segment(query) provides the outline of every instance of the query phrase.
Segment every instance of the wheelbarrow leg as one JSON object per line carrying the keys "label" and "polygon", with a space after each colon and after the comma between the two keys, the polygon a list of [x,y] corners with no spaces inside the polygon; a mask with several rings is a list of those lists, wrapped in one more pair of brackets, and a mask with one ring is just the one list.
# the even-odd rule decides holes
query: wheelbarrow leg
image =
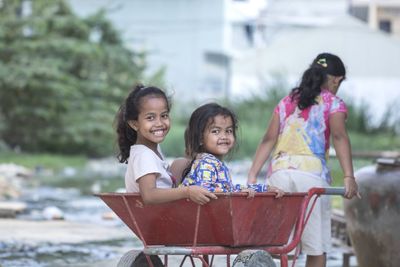
{"label": "wheelbarrow leg", "polygon": [[281,267],[288,267],[288,255],[286,254],[282,254],[280,257],[280,259]]}
{"label": "wheelbarrow leg", "polygon": [[202,266],[205,267],[209,266],[209,259],[208,255],[203,255],[203,258],[206,264],[208,265],[205,265],[204,262]]}
{"label": "wheelbarrow leg", "polygon": [[193,256],[199,259],[202,263],[202,267],[210,267],[208,259],[208,255],[196,255],[198,256]]}
{"label": "wheelbarrow leg", "polygon": [[164,266],[167,267],[168,267],[168,255],[164,255]]}
{"label": "wheelbarrow leg", "polygon": [[189,255],[185,255],[182,260],[180,265],[178,266],[181,267],[182,267],[188,257],[190,259],[192,266],[193,267],[195,267],[195,262],[194,264],[193,256]]}

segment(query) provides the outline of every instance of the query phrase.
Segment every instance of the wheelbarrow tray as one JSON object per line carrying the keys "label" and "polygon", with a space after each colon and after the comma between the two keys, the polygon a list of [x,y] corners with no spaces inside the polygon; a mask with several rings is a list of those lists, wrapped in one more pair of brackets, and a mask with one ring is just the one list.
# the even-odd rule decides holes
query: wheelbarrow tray
{"label": "wheelbarrow tray", "polygon": [[224,246],[233,247],[250,246],[254,247],[265,246],[282,246],[287,244],[292,230],[303,209],[302,205],[307,193],[287,193],[283,198],[276,198],[274,193],[257,193],[254,198],[247,198],[245,193],[217,194],[218,200],[211,200],[207,205],[198,205],[191,201],[185,199],[167,203],[154,205],[145,205],[138,193],[103,193],[95,195],[102,199],[136,235],[142,240],[145,245],[186,246]]}

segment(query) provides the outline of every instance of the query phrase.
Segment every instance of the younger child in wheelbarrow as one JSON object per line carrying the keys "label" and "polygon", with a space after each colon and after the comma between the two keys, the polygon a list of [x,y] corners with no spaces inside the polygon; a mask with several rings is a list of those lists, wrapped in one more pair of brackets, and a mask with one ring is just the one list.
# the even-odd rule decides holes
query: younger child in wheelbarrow
{"label": "younger child in wheelbarrow", "polygon": [[275,192],[277,198],[283,196],[284,192],[277,187],[254,183],[246,185],[233,184],[229,170],[225,163],[223,162],[223,158],[234,148],[236,141],[236,133],[238,121],[234,113],[230,110],[215,103],[211,103],[200,106],[192,114],[185,132],[185,139],[186,153],[191,159],[191,163],[183,172],[183,177],[182,186],[192,186],[197,185],[205,188],[211,192],[247,192],[249,197],[254,197],[255,192],[264,192],[268,191]]}

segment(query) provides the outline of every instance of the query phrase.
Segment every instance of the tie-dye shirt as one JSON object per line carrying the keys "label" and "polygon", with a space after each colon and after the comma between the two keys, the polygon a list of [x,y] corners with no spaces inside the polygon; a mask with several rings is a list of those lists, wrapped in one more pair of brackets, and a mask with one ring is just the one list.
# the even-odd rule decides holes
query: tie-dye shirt
{"label": "tie-dye shirt", "polygon": [[221,192],[225,193],[232,192],[239,192],[243,189],[247,188],[251,188],[257,192],[263,192],[267,191],[267,186],[263,184],[250,184],[246,186],[238,184],[234,185],[232,182],[231,176],[228,168],[223,161],[220,160],[213,155],[208,153],[202,153],[198,155],[196,160],[192,163],[190,172],[183,178],[182,185],[186,186],[195,185],[200,186],[205,188],[211,192]]}
{"label": "tie-dye shirt", "polygon": [[343,112],[347,114],[347,108],[344,101],[324,88],[316,99],[317,103],[304,110],[298,109],[296,101],[292,101],[290,95],[282,99],[276,107],[274,112],[279,115],[280,124],[278,141],[271,159],[268,171],[268,176],[279,170],[288,169],[293,169],[308,172],[319,176],[326,180],[330,185],[331,177],[329,169],[327,165],[330,135],[329,120],[330,115],[337,112]]}

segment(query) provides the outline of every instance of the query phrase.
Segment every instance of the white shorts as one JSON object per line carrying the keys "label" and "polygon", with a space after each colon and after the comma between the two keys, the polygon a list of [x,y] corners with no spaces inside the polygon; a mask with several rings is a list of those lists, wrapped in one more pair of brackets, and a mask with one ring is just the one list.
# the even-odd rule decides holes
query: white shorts
{"label": "white shorts", "polygon": [[[301,240],[301,244],[302,252],[308,255],[318,256],[324,253],[328,253],[331,247],[331,202],[330,197],[326,195],[322,195],[317,201],[310,217],[305,227]],[[281,170],[272,174],[267,180],[268,184],[278,187],[287,192],[306,192],[313,187],[329,187],[329,184],[323,179],[315,175],[300,171],[294,170]],[[313,199],[310,200],[309,207],[311,206]]]}

